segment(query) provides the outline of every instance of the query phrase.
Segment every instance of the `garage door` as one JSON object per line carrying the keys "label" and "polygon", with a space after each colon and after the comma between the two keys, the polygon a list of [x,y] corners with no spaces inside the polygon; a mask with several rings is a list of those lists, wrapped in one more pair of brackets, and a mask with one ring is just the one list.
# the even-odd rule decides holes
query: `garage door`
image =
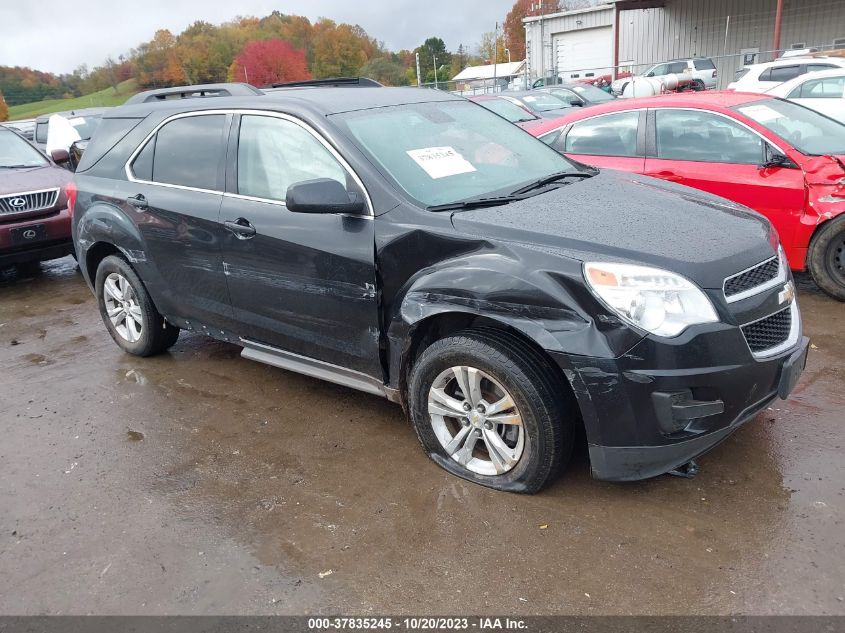
{"label": "garage door", "polygon": [[612,63],[612,27],[608,26],[567,32],[559,34],[554,37],[554,49],[556,53],[557,73],[565,80],[610,74]]}

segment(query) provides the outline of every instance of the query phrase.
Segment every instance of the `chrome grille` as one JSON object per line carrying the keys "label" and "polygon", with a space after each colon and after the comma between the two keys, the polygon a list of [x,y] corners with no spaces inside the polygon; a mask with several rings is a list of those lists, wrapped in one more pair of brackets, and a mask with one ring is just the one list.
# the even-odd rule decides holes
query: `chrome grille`
{"label": "chrome grille", "polygon": [[59,188],[45,190],[5,195],[0,198],[0,214],[11,214],[25,212],[37,211],[51,208],[56,204],[59,194]]}
{"label": "chrome grille", "polygon": [[776,347],[786,342],[792,330],[792,310],[790,306],[770,316],[742,327],[742,331],[752,352],[756,354]]}

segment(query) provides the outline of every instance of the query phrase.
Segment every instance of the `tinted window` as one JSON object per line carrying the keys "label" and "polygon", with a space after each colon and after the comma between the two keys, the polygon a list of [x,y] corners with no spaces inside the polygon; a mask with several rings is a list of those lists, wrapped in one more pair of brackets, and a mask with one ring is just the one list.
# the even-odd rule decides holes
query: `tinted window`
{"label": "tinted window", "polygon": [[698,59],[694,60],[694,67],[698,70],[715,70],[716,68],[714,62],[710,58],[706,59]]}
{"label": "tinted window", "polygon": [[148,181],[152,181],[153,161],[156,137],[154,136],[144,147],[132,163],[131,168],[134,175],[137,179]]}
{"label": "tinted window", "polygon": [[673,74],[682,74],[688,69],[687,62],[674,62],[668,65],[668,73]]}
{"label": "tinted window", "polygon": [[762,72],[759,77],[759,81],[772,81],[771,77],[772,73],[772,69],[771,68]]}
{"label": "tinted window", "polygon": [[589,155],[633,157],[637,155],[637,132],[639,117],[639,112],[622,112],[593,118],[573,125],[566,137],[563,151],[568,153]]}
{"label": "tinted window", "polygon": [[657,149],[658,158],[693,161],[742,164],[760,164],[762,156],[762,139],[757,135],[740,124],[721,116],[701,111],[664,109],[656,111]]}
{"label": "tinted window", "polygon": [[212,190],[219,190],[219,167],[221,159],[223,134],[225,115],[213,115],[193,116],[174,120],[162,127],[156,135],[152,181]]}
{"label": "tinted window", "polygon": [[238,155],[238,193],[261,198],[284,201],[289,186],[299,182],[320,178],[329,178],[347,186],[346,171],[325,146],[304,128],[287,120],[263,116],[244,116],[241,121]]}
{"label": "tinted window", "polygon": [[794,66],[785,66],[772,68],[769,79],[766,81],[783,82],[792,79],[800,75],[800,66],[796,65]]}

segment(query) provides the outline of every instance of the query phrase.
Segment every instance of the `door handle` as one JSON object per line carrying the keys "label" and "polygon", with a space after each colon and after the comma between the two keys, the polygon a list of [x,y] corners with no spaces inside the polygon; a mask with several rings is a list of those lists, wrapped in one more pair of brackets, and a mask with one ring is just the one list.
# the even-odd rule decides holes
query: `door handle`
{"label": "door handle", "polygon": [[237,220],[231,221],[224,221],[225,228],[234,234],[237,238],[242,240],[249,239],[255,236],[257,232],[255,227],[247,220],[243,218],[238,218]]}
{"label": "door handle", "polygon": [[146,210],[149,206],[148,202],[143,194],[139,194],[127,198],[127,202],[138,210]]}

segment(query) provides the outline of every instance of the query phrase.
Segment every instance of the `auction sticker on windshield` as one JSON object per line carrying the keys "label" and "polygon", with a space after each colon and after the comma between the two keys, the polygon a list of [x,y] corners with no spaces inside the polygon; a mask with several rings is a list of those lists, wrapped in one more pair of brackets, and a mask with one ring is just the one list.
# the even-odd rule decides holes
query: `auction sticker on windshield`
{"label": "auction sticker on windshield", "polygon": [[408,150],[407,154],[433,179],[438,179],[450,176],[478,171],[475,167],[453,148],[449,146],[435,147],[412,150]]}
{"label": "auction sticker on windshield", "polygon": [[739,108],[740,112],[760,123],[776,120],[783,117],[784,115],[765,105],[755,105]]}

